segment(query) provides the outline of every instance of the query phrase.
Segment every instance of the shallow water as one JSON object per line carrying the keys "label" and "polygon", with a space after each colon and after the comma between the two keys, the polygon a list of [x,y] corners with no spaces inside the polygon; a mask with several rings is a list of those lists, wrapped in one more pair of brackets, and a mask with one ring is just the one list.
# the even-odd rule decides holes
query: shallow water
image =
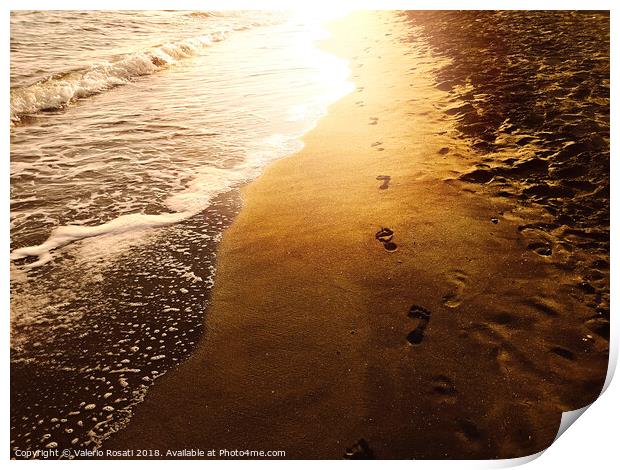
{"label": "shallow water", "polygon": [[239,208],[238,187],[258,175],[266,164],[301,148],[299,138],[324,113],[328,104],[351,90],[348,63],[317,49],[315,42],[326,35],[321,26],[325,18],[304,18],[285,13],[127,12],[14,12],[11,17],[11,152],[12,333],[11,448],[91,448],[123,424],[154,379],[187,356],[200,335],[215,267],[215,248],[223,231]]}

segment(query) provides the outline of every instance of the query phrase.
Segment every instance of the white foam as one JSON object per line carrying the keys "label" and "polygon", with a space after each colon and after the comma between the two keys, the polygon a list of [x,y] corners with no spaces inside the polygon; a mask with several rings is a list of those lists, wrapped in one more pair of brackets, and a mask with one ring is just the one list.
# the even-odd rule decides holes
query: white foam
{"label": "white foam", "polygon": [[83,226],[73,225],[61,226],[54,229],[47,240],[41,245],[20,248],[15,250],[11,253],[11,259],[16,260],[35,255],[39,259],[27,266],[36,267],[48,263],[52,258],[51,251],[79,240],[109,234],[121,234],[130,231],[164,226],[176,223],[188,217],[188,213],[166,213],[157,215],[137,214],[131,214],[123,215],[109,222],[94,226]]}
{"label": "white foam", "polygon": [[[39,267],[51,261],[53,251],[75,242],[89,238],[105,236],[109,237],[142,231],[176,224],[198,213],[207,207],[210,201],[217,195],[230,188],[235,184],[247,178],[255,168],[250,166],[231,169],[223,169],[207,167],[200,172],[186,190],[173,195],[166,201],[166,205],[175,212],[170,213],[152,214],[135,213],[122,215],[108,222],[95,226],[72,225],[61,226],[53,229],[47,240],[39,245],[14,249],[10,257],[12,261],[29,257],[37,257],[37,260],[25,266],[29,268]],[[113,238],[112,243],[118,241]]]}

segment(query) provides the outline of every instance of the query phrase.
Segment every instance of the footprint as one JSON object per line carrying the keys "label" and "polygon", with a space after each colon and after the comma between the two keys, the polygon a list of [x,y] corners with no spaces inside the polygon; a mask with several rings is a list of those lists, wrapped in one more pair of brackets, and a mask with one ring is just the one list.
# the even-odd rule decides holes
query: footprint
{"label": "footprint", "polygon": [[381,230],[375,234],[375,238],[381,242],[386,250],[390,252],[396,251],[397,246],[392,240],[394,232],[388,228],[381,228]]}
{"label": "footprint", "polygon": [[531,299],[526,299],[525,304],[532,307],[541,313],[547,316],[551,317],[555,317],[559,316],[557,309],[547,300],[540,298],[535,298]]}
{"label": "footprint", "polygon": [[371,148],[372,147],[376,148],[377,151],[383,151],[386,150],[382,147],[379,146],[381,146],[383,142],[381,141],[377,141],[372,144],[371,143]]}
{"label": "footprint", "polygon": [[530,243],[526,248],[534,252],[541,256],[550,256],[552,253],[552,247],[548,244],[547,243],[535,242],[536,243]]}
{"label": "footprint", "polygon": [[355,104],[359,107],[363,107],[365,106],[365,102],[362,100],[358,100],[360,101],[356,101]]}
{"label": "footprint", "polygon": [[366,440],[362,438],[358,441],[351,447],[346,449],[345,452],[344,459],[351,460],[369,460],[374,459],[374,453],[368,444]]}
{"label": "footprint", "polygon": [[393,242],[384,242],[384,248],[389,252],[393,252],[397,250],[397,245]]}
{"label": "footprint", "polygon": [[430,320],[430,311],[422,307],[417,305],[413,305],[410,309],[408,316],[413,319],[418,321],[416,328],[410,332],[407,336],[407,341],[411,344],[420,344],[423,339],[425,330]]}
{"label": "footprint", "polygon": [[456,395],[456,389],[452,381],[448,377],[443,375],[439,375],[432,378],[432,390],[434,394],[440,397],[443,401],[448,400],[452,397]]}
{"label": "footprint", "polygon": [[556,347],[552,347],[549,351],[562,357],[569,360],[574,360],[575,356],[573,352],[568,349],[564,348],[560,346],[554,346]]}
{"label": "footprint", "polygon": [[458,424],[460,428],[458,432],[464,439],[468,441],[476,442],[481,441],[482,435],[477,426],[471,421],[467,419],[461,419]]}
{"label": "footprint", "polygon": [[450,288],[448,292],[443,297],[443,302],[447,307],[454,308],[458,307],[463,302],[463,294],[468,281],[468,277],[464,272],[457,270],[451,272],[447,275]]}
{"label": "footprint", "polygon": [[541,364],[540,361],[536,361],[532,356],[531,346],[515,342],[512,337],[510,329],[497,325],[473,322],[466,329],[466,335],[480,345],[491,351],[495,357],[499,369],[504,375],[519,374],[523,374],[523,377],[536,377],[537,380],[541,378],[547,380],[549,373],[549,369]]}
{"label": "footprint", "polygon": [[376,125],[378,122],[378,118],[376,117],[371,117],[370,120],[369,125]]}
{"label": "footprint", "polygon": [[382,180],[383,182],[383,184],[378,188],[381,189],[388,189],[389,181],[390,183],[391,177],[388,175],[380,175],[375,178],[378,180]]}
{"label": "footprint", "polygon": [[382,242],[390,241],[392,238],[394,233],[391,229],[382,227],[376,234],[376,239],[377,239]]}
{"label": "footprint", "polygon": [[598,315],[592,318],[591,318],[585,322],[585,326],[591,331],[609,342],[610,334],[610,323],[608,319]]}
{"label": "footprint", "polygon": [[445,154],[449,153],[449,148],[447,147],[443,147],[438,150],[438,154],[443,155],[447,155]]}
{"label": "footprint", "polygon": [[548,232],[551,228],[543,224],[530,224],[526,225],[523,225],[518,228],[521,233],[525,238],[527,243],[527,249],[543,257],[551,256],[553,253],[553,245],[554,245],[552,236]]}
{"label": "footprint", "polygon": [[365,89],[363,88],[365,87],[361,86],[357,88],[357,92],[361,92]]}
{"label": "footprint", "polygon": [[503,312],[502,313],[498,313],[492,316],[492,322],[501,325],[513,325],[516,321],[517,323],[517,318],[513,315],[509,313]]}

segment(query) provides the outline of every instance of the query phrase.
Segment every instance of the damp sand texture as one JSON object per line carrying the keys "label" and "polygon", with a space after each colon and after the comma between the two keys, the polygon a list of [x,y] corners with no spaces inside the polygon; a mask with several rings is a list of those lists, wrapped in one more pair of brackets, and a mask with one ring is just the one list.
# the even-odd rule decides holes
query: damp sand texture
{"label": "damp sand texture", "polygon": [[[441,84],[442,72],[455,60],[433,46],[421,19],[395,12],[353,13],[332,26],[333,37],[322,46],[349,60],[356,90],[332,106],[316,128],[304,137],[305,149],[270,165],[258,179],[243,190],[243,208],[220,244],[213,301],[205,321],[205,334],[192,357],[157,382],[126,427],[104,444],[104,448],[237,448],[286,450],[286,458],[507,458],[529,455],[549,446],[557,432],[562,412],[590,404],[600,392],[607,369],[608,341],[605,287],[608,283],[608,249],[571,245],[549,227],[563,228],[546,206],[534,200],[497,194],[481,183],[459,179],[494,156],[475,147],[478,140],[463,133],[458,113],[446,111],[471,104],[476,97],[461,95]],[[515,155],[515,164],[526,158],[527,149]],[[538,243],[552,247],[541,251]]]}

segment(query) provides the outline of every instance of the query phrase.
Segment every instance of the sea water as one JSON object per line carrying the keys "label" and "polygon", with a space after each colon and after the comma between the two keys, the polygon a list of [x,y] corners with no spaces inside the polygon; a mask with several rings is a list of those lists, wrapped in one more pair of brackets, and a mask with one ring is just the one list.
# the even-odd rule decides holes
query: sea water
{"label": "sea water", "polygon": [[327,36],[324,19],[282,12],[196,12],[18,11],[11,14],[11,441],[11,449],[95,449],[111,433],[121,428],[156,379],[188,356],[201,336],[215,271],[217,242],[240,208],[239,187],[257,177],[268,162],[292,154],[303,146],[299,139],[325,112],[329,104],[352,90],[347,62],[318,48],[316,42]]}

